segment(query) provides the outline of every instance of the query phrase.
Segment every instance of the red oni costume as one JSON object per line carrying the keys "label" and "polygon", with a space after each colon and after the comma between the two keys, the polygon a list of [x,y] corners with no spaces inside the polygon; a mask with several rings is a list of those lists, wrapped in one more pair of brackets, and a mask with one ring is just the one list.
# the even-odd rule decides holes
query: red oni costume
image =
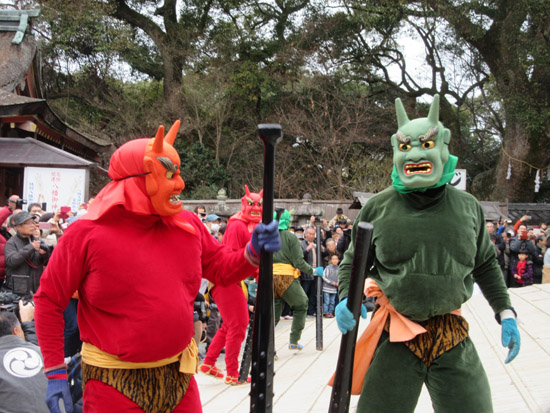
{"label": "red oni costume", "polygon": [[[84,389],[84,412],[154,411],[202,412],[197,385],[192,375],[196,372],[198,360],[193,335],[193,304],[202,277],[218,285],[234,285],[257,270],[246,249],[233,250],[219,244],[194,214],[184,210],[176,197],[185,186],[179,174],[180,158],[172,146],[179,126],[179,120],[164,137],[164,127],[160,127],[155,139],[134,139],[121,147],[112,155],[109,172],[112,181],[98,194],[86,215],[72,224],[60,240],[42,277],[40,289],[34,297],[36,306],[36,327],[47,373],[64,367],[63,312],[74,292],[79,291],[78,322],[83,343],[83,368],[119,373],[147,372],[161,368],[175,368],[175,378],[186,377],[186,390],[163,391],[153,388],[144,398],[153,405],[137,404],[115,387],[92,377],[88,379]],[[147,385],[159,385],[153,381]]]}
{"label": "red oni costume", "polygon": [[[238,358],[242,342],[245,337],[249,321],[247,301],[239,282],[227,286],[215,285],[211,293],[218,307],[223,322],[222,326],[216,333],[208,349],[201,371],[216,376],[221,377],[215,365],[217,359],[221,351],[225,347],[226,376],[225,383],[233,385],[242,384],[238,382],[238,373],[239,367]],[[255,227],[261,220],[262,212],[263,190],[258,193],[251,193],[245,184],[246,195],[241,199],[242,204],[241,211],[233,215],[229,220],[223,240],[223,244],[229,246],[234,250],[238,250],[246,246]]]}

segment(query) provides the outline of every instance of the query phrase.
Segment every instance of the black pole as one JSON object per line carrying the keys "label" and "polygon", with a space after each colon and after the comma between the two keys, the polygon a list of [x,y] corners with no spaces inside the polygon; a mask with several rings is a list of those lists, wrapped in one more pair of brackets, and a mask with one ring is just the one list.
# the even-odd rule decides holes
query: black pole
{"label": "black pole", "polygon": [[[316,288],[316,348],[319,352],[323,350],[323,301],[322,286],[323,282],[322,277],[315,276]],[[321,241],[321,230],[320,226],[316,226],[316,243],[317,267],[320,267],[322,262]]]}
{"label": "black pole", "polygon": [[[252,346],[253,334],[254,322],[256,306],[254,306],[254,312],[250,316],[249,325],[247,331],[247,336],[245,342],[245,346],[243,351],[243,355],[239,372],[239,382],[246,382],[249,375],[251,363],[252,355]],[[279,221],[281,215],[284,211],[284,207],[276,207],[276,220]]]}
{"label": "black pole", "polygon": [[[260,264],[254,324],[252,350],[251,389],[250,412],[267,413],[272,412],[274,364],[274,318],[273,265],[273,254],[261,249]],[[267,225],[273,220],[274,200],[274,182],[275,146],[282,138],[282,126],[274,124],[259,124],[258,133],[264,144],[263,210],[262,217],[262,222]]]}
{"label": "black pole", "polygon": [[347,306],[354,316],[356,323],[355,327],[350,331],[342,336],[340,348],[331,397],[329,409],[329,413],[344,413],[348,412],[351,393],[354,355],[355,348],[364,287],[364,283],[367,269],[368,253],[370,246],[373,230],[372,224],[365,222],[358,222],[357,231],[354,246],[354,254],[351,271],[350,284]]}
{"label": "black pole", "polygon": [[245,342],[245,346],[243,351],[243,355],[239,372],[239,382],[245,383],[248,377],[250,370],[252,350],[253,329],[254,323],[254,312],[250,316],[248,329],[247,330],[247,336]]}

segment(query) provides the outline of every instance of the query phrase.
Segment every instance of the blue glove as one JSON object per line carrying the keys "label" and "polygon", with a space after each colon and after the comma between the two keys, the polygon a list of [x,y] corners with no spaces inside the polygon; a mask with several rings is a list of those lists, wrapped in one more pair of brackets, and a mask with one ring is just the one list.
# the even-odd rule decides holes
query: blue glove
{"label": "blue glove", "polygon": [[315,267],[314,270],[314,276],[318,276],[322,277],[324,272],[324,268],[322,267]]}
{"label": "blue glove", "polygon": [[[352,330],[355,326],[356,322],[351,311],[347,307],[347,298],[345,298],[335,307],[335,315],[338,327],[342,334],[345,334]],[[361,303],[361,317],[365,319],[367,318],[367,310],[365,306]]]}
{"label": "blue glove", "polygon": [[261,248],[262,248],[266,251],[274,253],[279,251],[282,246],[278,228],[278,221],[275,220],[266,225],[262,223],[260,223],[254,228],[250,242],[248,245],[248,252],[257,259],[259,257]]}
{"label": "blue glove", "polygon": [[51,413],[61,413],[59,406],[59,399],[63,400],[66,413],[74,413],[74,407],[70,391],[67,375],[67,372],[64,368],[46,373],[46,377],[48,378],[48,383],[45,401]]}
{"label": "blue glove", "polygon": [[502,345],[509,348],[509,352],[505,360],[506,364],[512,361],[517,355],[519,353],[521,340],[519,330],[518,331],[516,320],[513,318],[508,318],[501,321],[502,331]]}

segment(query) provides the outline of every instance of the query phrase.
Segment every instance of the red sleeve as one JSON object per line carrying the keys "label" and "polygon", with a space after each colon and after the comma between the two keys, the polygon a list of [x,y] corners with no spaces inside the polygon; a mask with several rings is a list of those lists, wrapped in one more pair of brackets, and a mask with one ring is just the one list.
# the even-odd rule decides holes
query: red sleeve
{"label": "red sleeve", "polygon": [[38,339],[44,359],[45,370],[64,365],[64,328],[63,311],[67,306],[71,297],[77,289],[84,274],[84,266],[87,244],[85,238],[86,234],[90,229],[83,231],[78,230],[79,225],[75,222],[64,234],[60,239],[41,278],[40,288],[34,296],[35,308],[35,322]]}
{"label": "red sleeve", "polygon": [[253,261],[247,255],[246,248],[241,248],[234,250],[227,245],[219,243],[208,231],[201,222],[201,225],[195,225],[199,232],[198,236],[202,244],[202,259],[203,277],[215,284],[224,286],[233,284],[241,281],[249,276],[253,275],[257,270],[257,265],[253,265]]}

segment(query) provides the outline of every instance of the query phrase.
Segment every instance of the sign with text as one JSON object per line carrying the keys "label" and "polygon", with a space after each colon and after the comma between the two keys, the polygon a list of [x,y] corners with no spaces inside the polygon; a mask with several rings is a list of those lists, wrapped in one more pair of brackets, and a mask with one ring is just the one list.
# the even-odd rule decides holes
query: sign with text
{"label": "sign with text", "polygon": [[455,174],[449,183],[451,185],[458,189],[466,191],[466,187],[467,171],[464,169],[455,169]]}
{"label": "sign with text", "polygon": [[29,203],[46,203],[47,212],[53,212],[62,206],[70,206],[72,211],[76,211],[81,204],[86,202],[87,192],[87,169],[81,169],[55,168],[25,167],[23,197]]}

